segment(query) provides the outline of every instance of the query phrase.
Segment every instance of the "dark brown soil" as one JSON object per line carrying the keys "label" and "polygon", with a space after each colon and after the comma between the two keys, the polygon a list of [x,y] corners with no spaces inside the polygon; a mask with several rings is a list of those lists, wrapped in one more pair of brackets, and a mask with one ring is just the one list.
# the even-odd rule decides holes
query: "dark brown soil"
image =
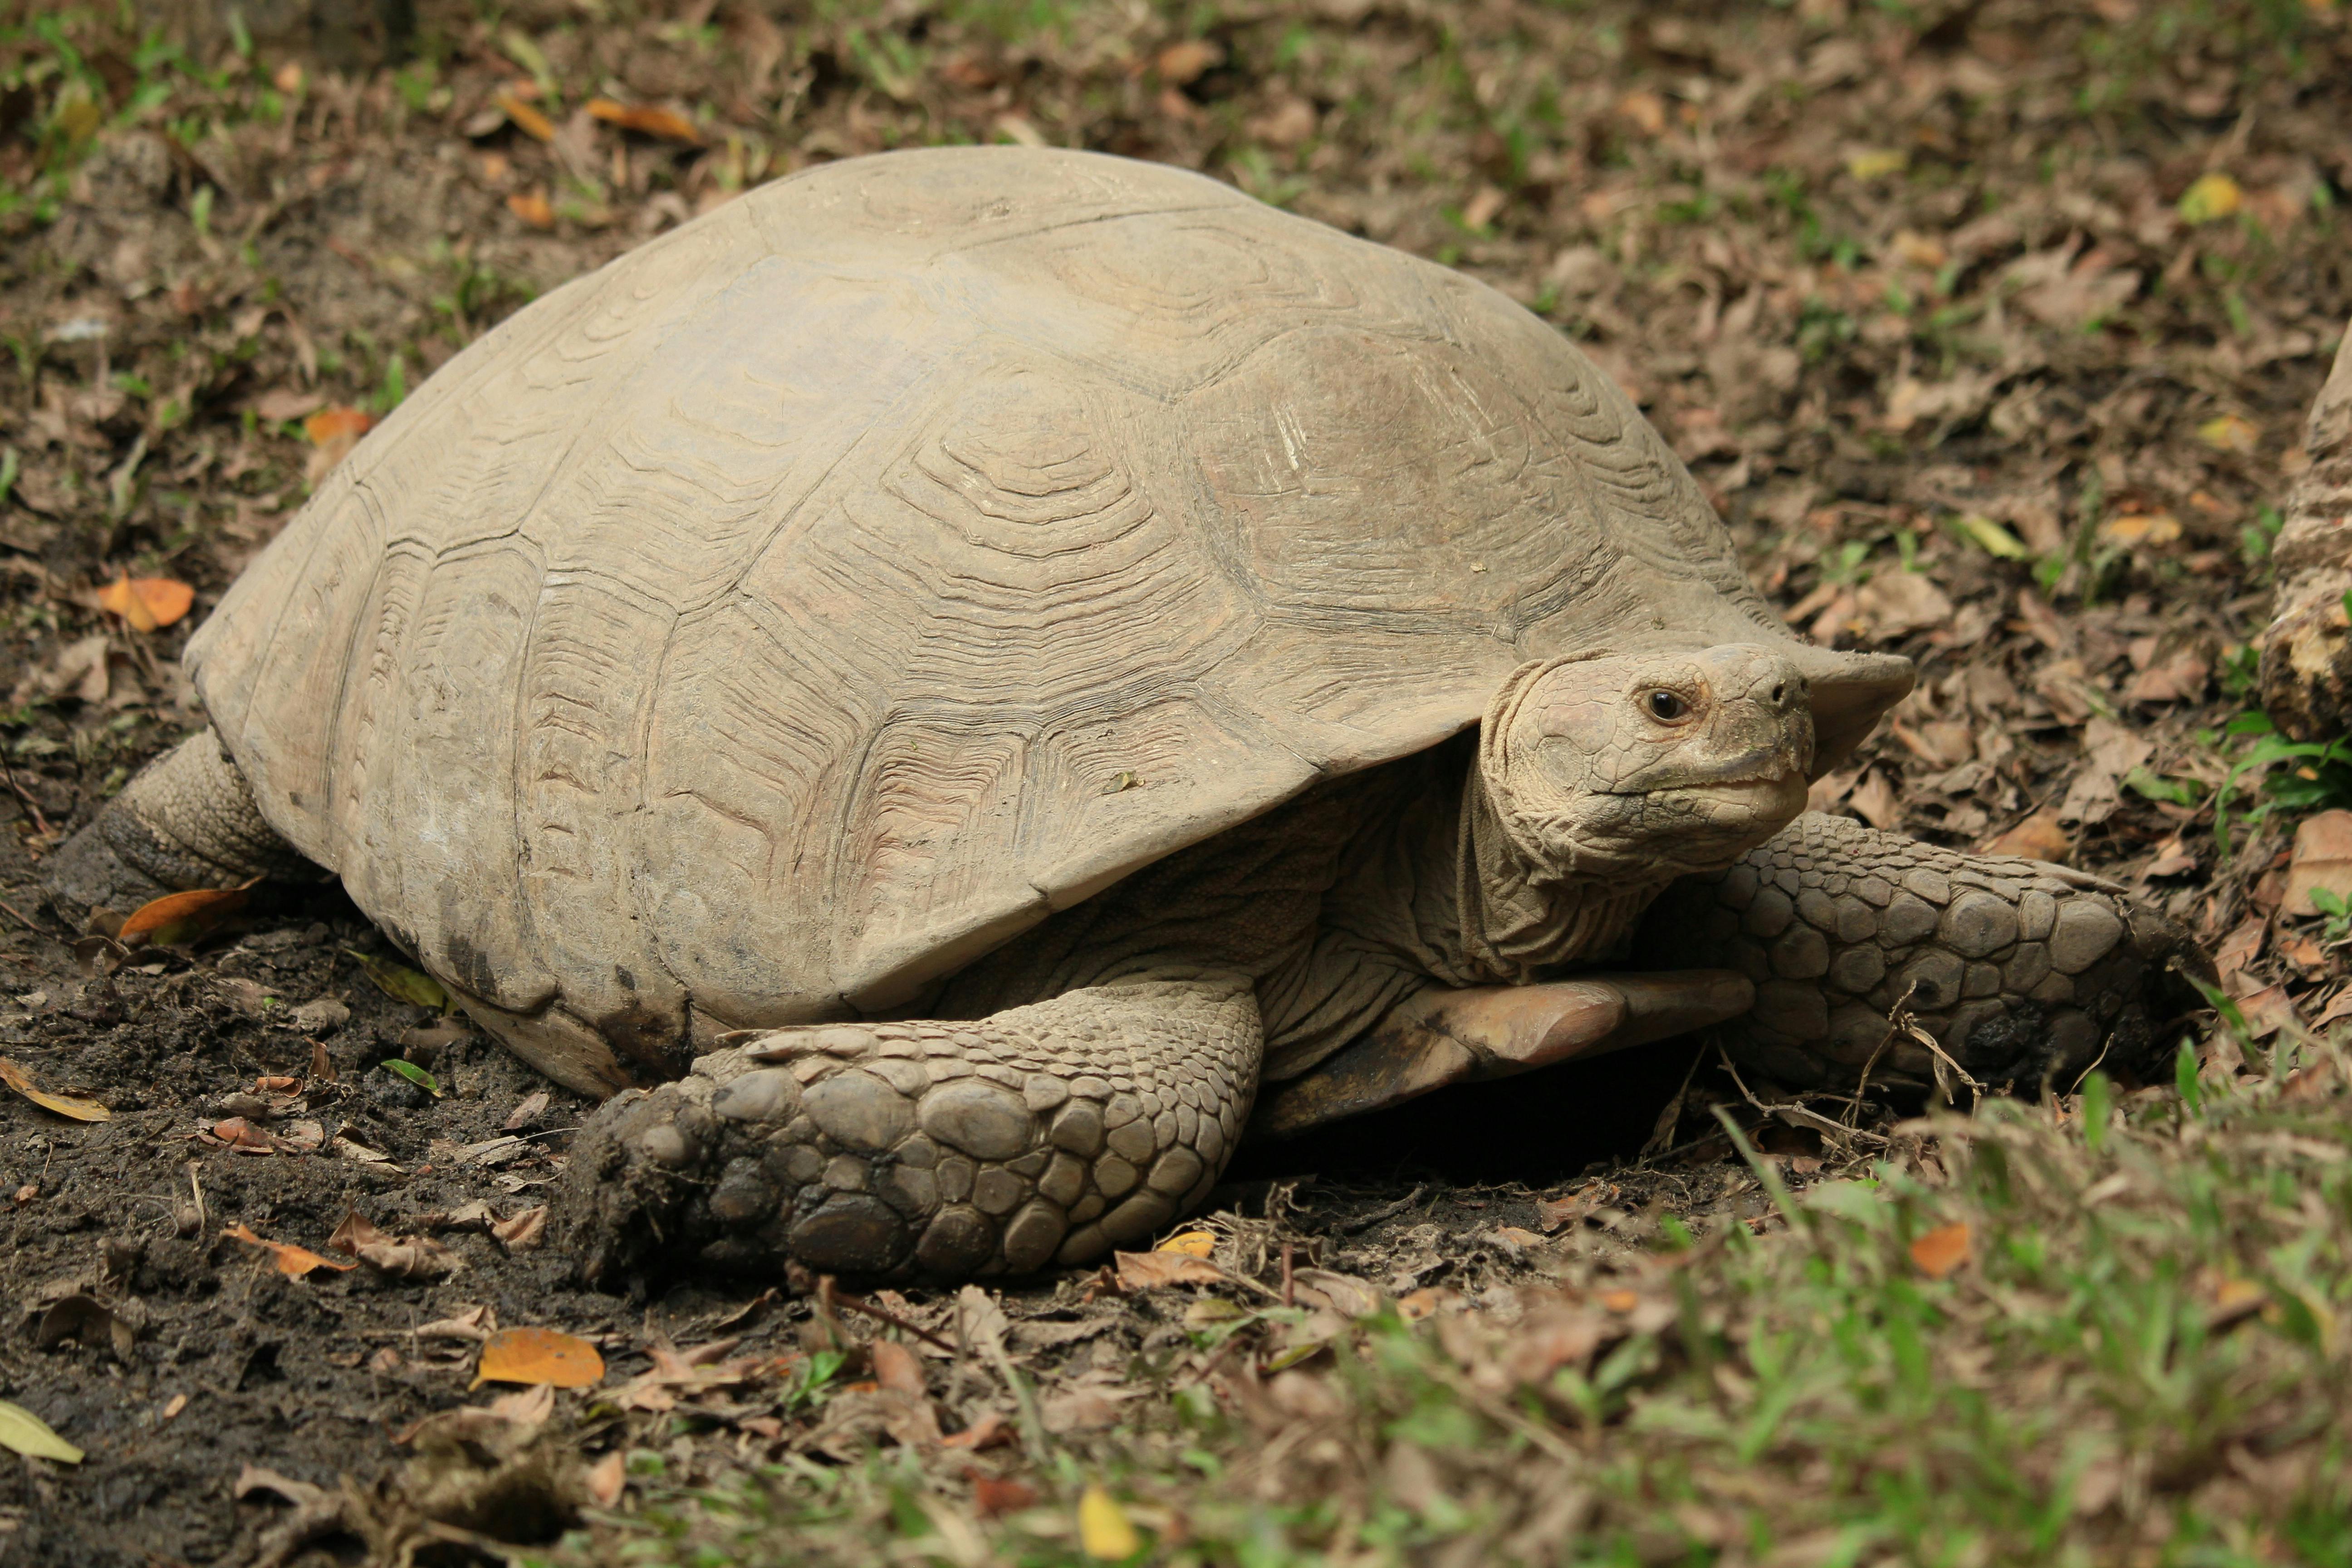
{"label": "dark brown soil", "polygon": [[[187,630],[337,455],[299,423],[317,408],[381,409],[522,300],[761,180],[823,158],[949,137],[1044,139],[1200,166],[1318,218],[1462,266],[1548,314],[1633,389],[1717,498],[1769,594],[1815,637],[1913,655],[1922,691],[1818,804],[1947,842],[1980,844],[2042,817],[2043,850],[2133,880],[2216,943],[2236,932],[2233,988],[2321,1015],[2340,993],[2345,961],[2275,912],[2281,823],[2245,825],[2222,854],[2211,813],[2267,593],[2262,529],[2352,302],[2352,34],[2336,6],[2010,1],[1938,6],[1326,4],[1146,9],[957,6],[618,5],[596,26],[568,6],[422,5],[409,64],[327,68],[375,37],[367,16],[319,56],[297,26],[247,58],[216,28],[179,56],[76,12],[55,40],[26,26],[50,6],[17,0],[0,36],[0,442],[14,467],[0,516],[0,750],[18,820],[0,839],[0,1046],[42,1089],[102,1100],[112,1120],[89,1125],[0,1096],[0,1202],[7,1208],[0,1391],[88,1450],[85,1463],[0,1465],[0,1561],[82,1565],[246,1562],[288,1510],[231,1490],[248,1463],[321,1485],[394,1473],[416,1421],[467,1402],[475,1342],[416,1332],[433,1322],[554,1326],[599,1342],[617,1382],[646,1368],[648,1346],[741,1334],[740,1356],[822,1342],[811,1307],[728,1280],[655,1280],[635,1299],[578,1292],[549,1250],[506,1251],[466,1206],[509,1220],[537,1205],[586,1105],[555,1089],[520,1147],[474,1154],[542,1084],[476,1037],[442,1050],[436,1099],[381,1067],[431,1015],[378,991],[352,954],[397,957],[332,889],[289,892],[189,951],[89,952],[43,904],[39,861],[147,756],[198,721],[174,658]],[[1704,1110],[1738,1091],[1702,1073],[1666,1159],[1631,1168],[1692,1058],[1676,1050],[1483,1089],[1246,1159],[1217,1200],[1257,1237],[1395,1294],[1512,1279],[1535,1203],[1605,1161],[1622,1215],[1759,1203]],[[436,1236],[463,1266],[436,1282],[324,1268],[293,1279],[226,1228],[319,1250],[352,1210],[388,1233]],[[196,614],[153,632],[101,612],[96,591],[123,572],[193,584]],[[1100,1330],[1014,1337],[1045,1384],[1092,1364],[1094,1337],[1139,1347],[1165,1328],[1139,1311]],[[302,1079],[299,1100],[253,1122],[288,1144],[243,1152],[205,1137],[268,1077]],[[1005,1293],[1015,1321],[1075,1323],[1096,1284],[1067,1277]],[[698,140],[619,130],[580,108],[593,95],[695,117]],[[95,1299],[125,1328],[50,1341],[72,1296]],[[592,1453],[650,1436],[646,1416],[607,1413],[583,1428]],[[300,1122],[385,1156],[379,1163],[298,1151]],[[331,997],[349,1019],[299,1026],[295,1008]],[[1784,1127],[1772,1142],[1801,1170],[1819,1147]],[[903,1310],[935,1323],[941,1300],[910,1291]]]}

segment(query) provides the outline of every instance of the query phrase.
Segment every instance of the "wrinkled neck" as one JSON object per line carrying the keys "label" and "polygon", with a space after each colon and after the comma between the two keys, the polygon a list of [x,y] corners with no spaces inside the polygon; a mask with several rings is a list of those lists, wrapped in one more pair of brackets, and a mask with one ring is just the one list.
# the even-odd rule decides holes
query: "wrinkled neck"
{"label": "wrinkled neck", "polygon": [[1455,849],[1455,916],[1465,975],[1457,984],[1528,984],[1562,967],[1588,967],[1622,956],[1643,913],[1666,883],[1622,874],[1559,876],[1529,859],[1507,832],[1477,767],[1472,767],[1464,788]]}

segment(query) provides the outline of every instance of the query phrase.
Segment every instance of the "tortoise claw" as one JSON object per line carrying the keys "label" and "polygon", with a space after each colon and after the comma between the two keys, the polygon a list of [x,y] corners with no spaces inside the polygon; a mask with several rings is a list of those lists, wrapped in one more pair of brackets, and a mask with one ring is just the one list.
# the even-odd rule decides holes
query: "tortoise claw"
{"label": "tortoise claw", "polygon": [[1398,1005],[1356,1041],[1301,1078],[1267,1087],[1250,1124],[1255,1134],[1280,1137],[1408,1100],[1449,1084],[1512,1075],[1574,1058],[1592,1057],[1672,1037],[1738,1016],[1753,1005],[1754,987],[1744,976],[1731,971],[1696,970],[1673,973],[1596,975],[1552,984],[1465,989],[1429,987]]}

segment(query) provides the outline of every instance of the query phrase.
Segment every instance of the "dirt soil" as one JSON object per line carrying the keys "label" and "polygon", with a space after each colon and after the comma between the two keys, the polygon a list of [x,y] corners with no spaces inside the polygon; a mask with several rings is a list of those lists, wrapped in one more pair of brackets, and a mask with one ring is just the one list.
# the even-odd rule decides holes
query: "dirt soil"
{"label": "dirt soil", "polygon": [[[201,721],[175,658],[188,631],[367,422],[522,300],[759,182],[824,159],[923,141],[992,139],[1081,145],[1200,167],[1314,217],[1459,266],[1545,313],[1633,391],[1702,479],[1775,601],[1814,638],[1910,654],[1921,689],[1815,804],[1941,841],[2060,858],[2135,884],[2218,946],[2249,1008],[2333,1017],[2347,970],[2318,925],[2279,913],[2289,832],[2251,775],[2237,782],[2227,847],[2213,833],[2267,595],[2266,529],[2352,300],[2352,27],[2336,5],[2043,4],[1705,5],[1381,3],[1109,7],[929,3],[797,7],[425,4],[393,48],[341,8],[328,50],[289,6],[264,36],[184,17],[175,34],[21,0],[0,14],[0,757],[16,820],[0,841],[0,1049],[42,1090],[102,1101],[102,1122],[1,1097],[0,1391],[88,1452],[84,1462],[0,1465],[0,1562],[88,1565],[350,1560],[360,1550],[267,1488],[236,1496],[246,1466],[373,1500],[375,1542],[431,1540],[415,1427],[464,1404],[484,1333],[533,1324],[588,1338],[646,1400],[605,1405],[574,1434],[590,1458],[640,1442],[672,1454],[673,1478],[808,1441],[789,1413],[709,1399],[703,1436],[663,1435],[677,1345],[780,1367],[851,1344],[874,1315],[718,1279],[656,1280],[627,1298],[576,1290],[530,1221],[587,1105],[383,987],[400,958],[334,889],[279,889],[181,945],[121,945],[68,926],[43,902],[41,861],[145,759]],[[1711,1105],[1747,1102],[1691,1046],[1463,1094],[1286,1149],[1251,1151],[1214,1204],[1270,1289],[1311,1267],[1386,1295],[1485,1290],[1517,1277],[1526,1247],[1568,1225],[1602,1247],[1662,1214],[1752,1213],[1761,1195],[1714,1131]],[[1116,1368],[1171,1331],[1092,1273],[1003,1290],[1010,1345],[1068,1422],[1116,1418]],[[100,595],[123,574],[192,584],[194,612],[173,620]],[[408,1247],[359,1267],[327,1243],[352,1212]],[[936,1331],[958,1310],[953,1294],[911,1290],[872,1304]],[[1823,1151],[1783,1118],[1768,1142],[1801,1184]],[[299,1245],[331,1260],[296,1278],[262,1242]],[[402,1057],[429,1068],[437,1095],[379,1065]],[[2302,804],[2336,804],[2315,762]]]}

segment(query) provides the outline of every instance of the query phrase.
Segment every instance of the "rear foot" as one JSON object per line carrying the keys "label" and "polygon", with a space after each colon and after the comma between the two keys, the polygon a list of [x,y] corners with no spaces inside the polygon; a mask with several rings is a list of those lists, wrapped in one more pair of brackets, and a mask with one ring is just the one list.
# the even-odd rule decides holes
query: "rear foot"
{"label": "rear foot", "polygon": [[45,871],[49,901],[75,925],[96,907],[126,914],[156,897],[189,889],[233,887],[257,877],[288,878],[317,872],[265,822],[243,777],[224,753],[215,733],[206,728],[152,762],[49,860]]}
{"label": "rear foot", "polygon": [[1720,966],[1746,973],[1759,986],[1756,1009],[1717,1033],[1733,1057],[1792,1087],[1853,1088],[1867,1064],[1873,1085],[1925,1089],[1937,1082],[1932,1053],[1907,1035],[1890,1037],[1890,1013],[1903,1006],[1966,1072],[1986,1087],[2032,1090],[2053,1079],[2063,1089],[2094,1063],[2130,1076],[2154,1072],[2177,1041],[2170,1026],[2203,1003],[2189,979],[2212,982],[2212,963],[2183,928],[2100,878],[2037,861],[1966,854],[1879,832],[1845,818],[1809,813],[1719,877],[1677,882],[1646,917],[1636,944],[1640,963],[1655,967]]}

